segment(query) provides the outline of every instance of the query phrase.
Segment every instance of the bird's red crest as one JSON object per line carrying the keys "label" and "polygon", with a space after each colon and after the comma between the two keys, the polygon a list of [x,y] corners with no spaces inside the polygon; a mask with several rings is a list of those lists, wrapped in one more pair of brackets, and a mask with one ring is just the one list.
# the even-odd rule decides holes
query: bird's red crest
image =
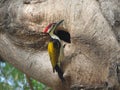
{"label": "bird's red crest", "polygon": [[45,33],[47,33],[49,29],[54,23],[52,23],[48,25],[43,31]]}

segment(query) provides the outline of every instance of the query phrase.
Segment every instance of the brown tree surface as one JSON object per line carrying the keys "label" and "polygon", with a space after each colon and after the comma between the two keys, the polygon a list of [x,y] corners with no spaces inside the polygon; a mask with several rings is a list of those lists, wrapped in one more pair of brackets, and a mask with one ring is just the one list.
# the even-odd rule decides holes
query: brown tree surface
{"label": "brown tree surface", "polygon": [[[120,52],[120,48],[119,44],[120,38],[119,34],[120,34],[120,0],[0,0],[0,56],[17,68],[31,77],[51,87],[55,90],[79,90],[82,88],[86,90],[120,90],[120,56],[119,58]],[[49,58],[47,51],[47,44],[49,40],[48,36],[41,33],[42,30],[50,23],[58,21],[64,19],[64,23],[60,26],[63,30],[67,30],[71,35],[71,39],[72,43],[66,45],[65,50],[65,58],[62,64],[66,81],[65,83],[62,83],[58,77],[57,73],[53,73]]]}

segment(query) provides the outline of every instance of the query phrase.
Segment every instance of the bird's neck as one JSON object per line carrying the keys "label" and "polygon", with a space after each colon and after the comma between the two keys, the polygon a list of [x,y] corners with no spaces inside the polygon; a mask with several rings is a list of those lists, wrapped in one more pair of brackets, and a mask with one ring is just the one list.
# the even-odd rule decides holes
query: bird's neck
{"label": "bird's neck", "polygon": [[60,41],[59,37],[53,34],[51,37],[51,38],[56,39]]}
{"label": "bird's neck", "polygon": [[50,32],[49,35],[50,35],[52,39],[56,39],[60,41],[61,41],[59,37],[52,32]]}

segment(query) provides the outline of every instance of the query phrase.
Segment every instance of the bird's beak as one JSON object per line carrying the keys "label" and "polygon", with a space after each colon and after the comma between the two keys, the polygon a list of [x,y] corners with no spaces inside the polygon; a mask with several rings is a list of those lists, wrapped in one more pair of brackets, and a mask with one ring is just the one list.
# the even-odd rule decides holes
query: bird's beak
{"label": "bird's beak", "polygon": [[60,25],[64,20],[62,20],[56,23],[56,27]]}
{"label": "bird's beak", "polygon": [[61,21],[56,22],[54,27],[54,31],[60,24],[62,24],[64,20],[59,20]]}
{"label": "bird's beak", "polygon": [[59,22],[54,23],[54,27],[52,28],[51,29],[49,33],[54,33],[54,32],[56,29],[64,20],[60,20]]}

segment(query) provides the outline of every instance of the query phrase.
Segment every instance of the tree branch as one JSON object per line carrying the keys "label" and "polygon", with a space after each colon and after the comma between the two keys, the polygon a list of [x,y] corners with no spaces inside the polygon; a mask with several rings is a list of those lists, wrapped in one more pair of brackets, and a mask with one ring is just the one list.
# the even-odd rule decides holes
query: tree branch
{"label": "tree branch", "polygon": [[[114,78],[115,82],[110,81],[109,74],[109,68],[111,67],[111,63],[119,61],[119,43],[115,35],[117,35],[113,31],[113,26],[109,24],[109,20],[106,20],[101,9],[100,2],[93,0],[92,1],[88,0],[81,1],[79,0],[74,1],[72,0],[65,0],[67,1],[61,0],[62,1],[56,0],[43,0],[45,1],[37,0],[33,0],[26,4],[20,0],[9,0],[9,2],[2,4],[0,12],[0,55],[7,61],[17,68],[31,77],[51,87],[56,90],[68,90],[71,88],[77,87],[75,85],[82,87],[91,88],[99,87],[103,86],[106,90],[108,86],[112,84],[112,87],[120,88],[116,78]],[[68,31],[71,35],[72,43],[66,45],[64,50],[65,52],[65,58],[62,63],[64,74],[66,81],[65,83],[62,83],[58,77],[57,73],[53,73],[48,54],[46,50],[47,44],[49,40],[49,36],[41,34],[41,32],[49,23],[58,21],[63,19],[65,21],[61,28]],[[118,26],[114,26],[115,28],[119,28]]]}
{"label": "tree branch", "polygon": [[33,87],[32,82],[30,77],[26,75],[26,78],[28,82],[30,89],[30,90],[34,90]]}

